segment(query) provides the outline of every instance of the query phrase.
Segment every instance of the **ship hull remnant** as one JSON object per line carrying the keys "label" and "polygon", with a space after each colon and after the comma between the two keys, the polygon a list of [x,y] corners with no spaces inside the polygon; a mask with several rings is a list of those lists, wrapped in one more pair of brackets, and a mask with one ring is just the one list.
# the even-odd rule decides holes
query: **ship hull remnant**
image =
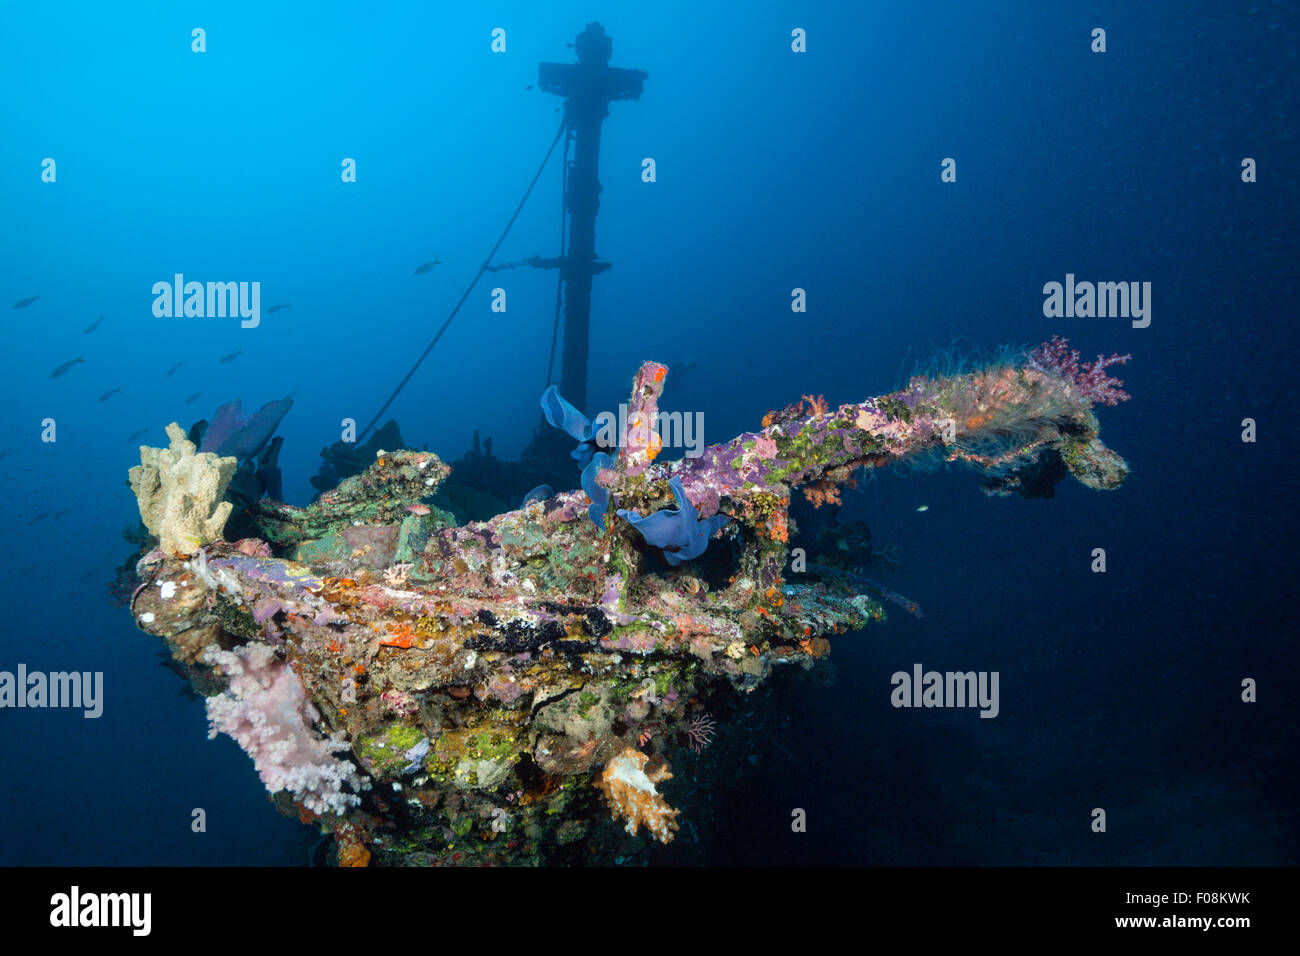
{"label": "ship hull remnant", "polygon": [[[881,593],[854,576],[804,576],[789,560],[791,494],[829,501],[860,472],[930,455],[982,470],[989,493],[1043,496],[1068,473],[1094,489],[1118,487],[1128,467],[1100,442],[1092,406],[1067,379],[1026,363],[998,365],[955,376],[913,379],[905,390],[833,409],[813,397],[767,416],[761,429],[706,448],[700,457],[657,463],[653,435],[632,435],[596,478],[614,505],[595,523],[582,490],[553,495],[487,521],[453,525],[449,516],[419,504],[447,475],[449,469],[430,452],[382,452],[371,466],[307,509],[267,503],[248,517],[259,537],[210,543],[191,558],[157,547],[142,554],[132,612],[141,628],[164,639],[200,694],[233,704],[228,675],[210,664],[237,648],[265,644],[301,683],[323,747],[352,766],[332,770],[339,784],[329,801],[301,801],[288,786],[275,794],[278,805],[334,835],[341,865],[531,864],[591,860],[578,849],[612,845],[643,822],[639,839],[668,841],[690,817],[670,807],[683,775],[668,770],[695,743],[689,728],[762,685],[781,665],[811,669],[836,637],[884,619]],[[698,558],[672,566],[617,510],[646,515],[677,505],[669,481],[684,491],[701,522],[719,514],[729,519]],[[668,369],[648,362],[635,377],[629,408],[652,423]],[[274,779],[293,779],[292,768],[278,768]]]}

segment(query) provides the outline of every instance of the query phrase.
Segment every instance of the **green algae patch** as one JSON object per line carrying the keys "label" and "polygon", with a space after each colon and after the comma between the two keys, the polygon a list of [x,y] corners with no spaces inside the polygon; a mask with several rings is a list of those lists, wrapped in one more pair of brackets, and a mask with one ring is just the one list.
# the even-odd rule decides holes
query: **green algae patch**
{"label": "green algae patch", "polygon": [[309,565],[320,566],[341,562],[350,556],[351,548],[341,534],[333,534],[323,538],[304,541],[293,551],[293,560]]}
{"label": "green algae patch", "polygon": [[425,768],[433,778],[463,789],[479,789],[499,786],[511,776],[514,766],[520,758],[521,739],[519,729],[508,724],[496,723],[469,727],[455,728],[444,732],[433,742],[425,759]]}
{"label": "green algae patch", "polygon": [[904,402],[896,398],[888,397],[877,400],[877,408],[881,411],[891,420],[900,420],[908,424],[912,424],[913,412]]}
{"label": "green algae patch", "polygon": [[412,761],[405,754],[424,739],[423,733],[416,727],[393,722],[373,734],[366,734],[357,738],[354,748],[357,755],[373,775],[383,777],[395,775]]}

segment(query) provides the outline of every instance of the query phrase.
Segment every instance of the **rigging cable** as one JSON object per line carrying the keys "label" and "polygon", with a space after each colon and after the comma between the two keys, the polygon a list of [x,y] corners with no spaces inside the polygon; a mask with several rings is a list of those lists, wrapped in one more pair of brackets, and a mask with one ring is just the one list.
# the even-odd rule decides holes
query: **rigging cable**
{"label": "rigging cable", "polygon": [[397,397],[439,341],[490,264],[493,257],[501,246],[539,179],[566,128],[565,120],[562,120],[559,128],[541,164],[502,233],[458,302],[426,348],[383,405],[358,436],[358,441],[364,439]]}

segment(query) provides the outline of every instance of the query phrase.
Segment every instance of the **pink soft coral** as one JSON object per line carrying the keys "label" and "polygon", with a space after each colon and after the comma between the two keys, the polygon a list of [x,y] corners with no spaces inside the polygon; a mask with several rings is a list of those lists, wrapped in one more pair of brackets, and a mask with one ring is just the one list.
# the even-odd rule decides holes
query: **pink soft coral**
{"label": "pink soft coral", "polygon": [[326,738],[312,728],[319,715],[294,671],[266,644],[248,644],[227,652],[211,645],[203,659],[230,678],[228,689],[206,701],[210,739],[222,731],[233,738],[250,756],[268,792],[291,791],[303,807],[317,813],[343,813],[361,801],[357,794],[343,790],[345,783],[355,792],[370,786],[351,763],[334,755],[349,748],[338,736]]}
{"label": "pink soft coral", "polygon": [[1122,381],[1106,374],[1108,366],[1125,364],[1132,358],[1131,354],[1103,356],[1099,355],[1094,363],[1080,363],[1080,351],[1069,347],[1068,340],[1056,334],[1051,340],[1038,346],[1027,355],[1028,364],[1039,371],[1055,373],[1074,385],[1085,400],[1095,404],[1114,406],[1132,397],[1122,389]]}

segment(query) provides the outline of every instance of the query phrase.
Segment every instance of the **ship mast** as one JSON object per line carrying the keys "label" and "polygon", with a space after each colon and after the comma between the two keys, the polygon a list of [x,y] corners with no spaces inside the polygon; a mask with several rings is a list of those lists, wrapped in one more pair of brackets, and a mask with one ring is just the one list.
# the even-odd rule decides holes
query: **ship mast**
{"label": "ship mast", "polygon": [[595,247],[595,225],[601,189],[598,176],[601,129],[610,101],[639,99],[647,74],[639,70],[609,67],[613,43],[600,24],[593,21],[577,36],[574,44],[577,64],[541,63],[539,67],[539,89],[565,98],[565,120],[573,146],[573,158],[567,174],[568,185],[564,201],[568,217],[569,246],[560,266],[564,295],[564,329],[560,381],[560,393],[579,410],[586,407],[592,277],[608,268],[608,264],[598,262]]}

